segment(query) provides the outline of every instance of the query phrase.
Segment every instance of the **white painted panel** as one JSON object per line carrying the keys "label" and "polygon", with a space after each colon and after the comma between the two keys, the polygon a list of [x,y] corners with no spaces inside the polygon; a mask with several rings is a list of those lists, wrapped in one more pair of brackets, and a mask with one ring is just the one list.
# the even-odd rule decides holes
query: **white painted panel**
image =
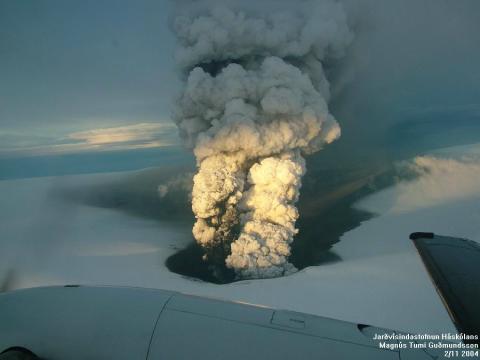
{"label": "white painted panel", "polygon": [[90,287],[49,287],[15,291],[0,295],[0,351],[12,346],[24,346],[43,358],[51,359],[86,360],[90,359],[101,360],[126,360],[145,359],[149,343],[158,315],[171,294],[167,291],[130,288]]}
{"label": "white painted panel", "polygon": [[308,360],[331,359],[340,360],[344,359],[393,360],[398,360],[398,353],[367,346],[332,340],[274,328],[241,322],[236,320],[227,320],[202,314],[166,309],[161,316],[155,332],[148,360],[159,360],[163,359],[176,360],[206,359],[213,360],[240,360],[273,359],[277,360],[296,359]]}

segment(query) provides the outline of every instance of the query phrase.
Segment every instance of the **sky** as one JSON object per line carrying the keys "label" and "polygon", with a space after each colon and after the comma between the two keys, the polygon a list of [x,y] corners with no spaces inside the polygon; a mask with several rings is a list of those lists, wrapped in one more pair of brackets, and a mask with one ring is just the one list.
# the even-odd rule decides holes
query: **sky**
{"label": "sky", "polygon": [[[331,106],[342,127],[342,137],[339,141],[350,145],[349,149],[370,146],[375,153],[385,153],[393,149],[414,150],[407,157],[429,148],[435,148],[454,145],[458,142],[478,142],[480,98],[478,90],[480,83],[480,36],[480,2],[467,0],[454,1],[442,0],[407,0],[403,1],[345,0],[345,5],[356,36],[349,52],[335,71],[333,90],[336,95]],[[474,140],[472,134],[477,134]]]}
{"label": "sky", "polygon": [[[48,156],[112,150],[138,150],[178,146],[180,141],[170,118],[174,96],[181,87],[174,60],[175,40],[169,28],[169,19],[174,11],[172,2],[165,0],[118,1],[0,0],[0,160],[44,155]],[[330,156],[336,160],[355,159],[363,154],[368,157],[386,157],[394,149],[431,148],[480,141],[479,62],[480,2],[471,0],[449,1],[443,0],[399,1],[343,0],[355,38],[344,59],[335,64],[328,64],[333,96],[330,106],[342,128],[342,137],[320,156]],[[268,8],[269,1],[264,1],[261,8]]]}
{"label": "sky", "polygon": [[168,27],[169,3],[165,1],[88,1],[37,0],[16,1],[0,0],[0,94],[0,156],[24,156],[108,149],[123,149],[171,145],[177,142],[175,128],[169,119],[171,101],[178,83],[174,65],[174,40]]}

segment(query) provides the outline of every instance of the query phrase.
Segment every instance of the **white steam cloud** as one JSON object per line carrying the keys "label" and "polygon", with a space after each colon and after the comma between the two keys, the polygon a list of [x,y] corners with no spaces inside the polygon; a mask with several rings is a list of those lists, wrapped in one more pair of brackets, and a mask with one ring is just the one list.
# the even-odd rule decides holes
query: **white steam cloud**
{"label": "white steam cloud", "polygon": [[299,215],[295,205],[298,200],[302,177],[306,170],[302,155],[317,151],[340,136],[340,127],[328,110],[329,86],[324,69],[324,62],[333,60],[341,56],[352,38],[342,6],[336,1],[319,1],[314,8],[302,6],[294,11],[273,13],[261,17],[235,9],[215,8],[176,17],[173,25],[179,44],[177,59],[186,76],[185,86],[178,100],[174,118],[187,145],[192,147],[197,160],[198,172],[195,176],[192,194],[192,208],[196,217],[193,235],[206,251],[206,255],[212,262],[221,261],[234,270],[238,278],[259,278],[281,276],[297,270],[288,261],[290,246],[297,231],[295,223]]}
{"label": "white steam cloud", "polygon": [[376,196],[368,197],[358,204],[358,208],[377,213],[386,213],[399,214],[415,212],[423,208],[432,208],[469,199],[475,199],[480,197],[480,156],[469,154],[456,159],[447,154],[448,157],[440,157],[438,155],[418,156],[405,164],[401,164],[400,169],[409,171],[417,176],[412,180],[399,182],[396,186],[382,191]]}

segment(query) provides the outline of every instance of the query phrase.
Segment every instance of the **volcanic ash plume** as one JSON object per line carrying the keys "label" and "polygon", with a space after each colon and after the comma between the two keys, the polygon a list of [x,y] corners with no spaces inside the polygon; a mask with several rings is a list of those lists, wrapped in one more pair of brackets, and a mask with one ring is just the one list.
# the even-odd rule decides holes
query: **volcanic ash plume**
{"label": "volcanic ash plume", "polygon": [[234,270],[238,278],[259,278],[280,276],[297,270],[288,261],[290,246],[297,231],[295,223],[299,215],[296,206],[306,163],[301,155],[317,151],[340,136],[340,128],[328,109],[329,86],[322,62],[339,58],[352,38],[342,7],[336,2],[323,0],[317,8],[304,11],[271,14],[262,18],[251,16],[244,12],[227,9],[215,9],[205,13],[176,17],[174,27],[179,43],[177,58],[186,75],[185,86],[179,99],[174,117],[184,141],[192,147],[197,160],[198,172],[195,176],[192,197],[192,208],[196,217],[193,233],[211,263],[223,263]]}

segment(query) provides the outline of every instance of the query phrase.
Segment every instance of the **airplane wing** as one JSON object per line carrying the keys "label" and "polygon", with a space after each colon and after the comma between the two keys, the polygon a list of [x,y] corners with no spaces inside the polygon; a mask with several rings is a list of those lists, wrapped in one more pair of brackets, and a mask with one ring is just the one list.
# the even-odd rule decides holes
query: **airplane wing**
{"label": "airplane wing", "polygon": [[[413,233],[409,237],[414,243],[421,257],[442,300],[459,332],[470,335],[480,335],[480,245],[474,241],[458,238],[434,235],[433,233]],[[478,340],[470,341],[465,339],[466,343],[471,342],[478,344]]]}
{"label": "airplane wing", "polygon": [[[394,333],[395,331],[305,314],[207,298],[154,289],[76,286],[65,286],[18,290],[0,294],[0,359],[10,359],[8,351],[20,347],[44,359],[67,359],[72,360],[97,359],[154,360],[165,359],[256,360],[273,358],[277,360],[302,359],[340,359],[399,360],[400,349],[383,348],[372,338],[374,334]],[[420,356],[409,359],[433,359],[422,351]]]}

